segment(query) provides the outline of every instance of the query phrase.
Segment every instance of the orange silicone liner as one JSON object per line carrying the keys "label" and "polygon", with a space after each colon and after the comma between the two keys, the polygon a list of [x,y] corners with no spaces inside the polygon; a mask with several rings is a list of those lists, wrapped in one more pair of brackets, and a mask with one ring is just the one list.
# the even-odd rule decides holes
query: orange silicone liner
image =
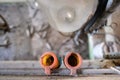
{"label": "orange silicone liner", "polygon": [[[75,53],[75,52],[69,52],[69,53],[67,53],[67,55],[65,56],[65,58],[64,58],[64,63],[66,67],[71,70],[71,72],[70,75],[75,75],[78,68],[80,68],[81,65],[82,63],[82,57],[78,53]],[[75,64],[74,66],[72,64]],[[69,62],[70,60],[71,62]],[[75,63],[76,63],[76,64]]]}
{"label": "orange silicone liner", "polygon": [[[42,66],[45,70],[45,73],[49,75],[51,74],[51,70],[58,68],[59,64],[59,62],[57,56],[56,57],[55,53],[51,52],[47,52],[43,54],[40,58],[40,62],[41,68]],[[50,58],[51,56],[52,58],[53,59]],[[49,63],[51,64],[46,64]],[[46,57],[47,57],[47,58],[46,59]]]}

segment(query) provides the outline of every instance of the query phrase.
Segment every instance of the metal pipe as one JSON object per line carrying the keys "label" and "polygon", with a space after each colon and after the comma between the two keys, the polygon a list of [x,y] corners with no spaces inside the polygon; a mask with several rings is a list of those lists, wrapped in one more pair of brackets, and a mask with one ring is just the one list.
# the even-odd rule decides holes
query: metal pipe
{"label": "metal pipe", "polygon": [[117,69],[113,67],[111,67],[109,68],[113,70],[117,73],[120,74],[120,70]]}
{"label": "metal pipe", "polygon": [[57,56],[56,57],[55,53],[51,52],[47,52],[43,54],[40,58],[40,62],[41,68],[42,66],[45,70],[45,72],[48,76],[49,75],[51,74],[51,70],[58,68],[59,68],[60,64],[60,63]]}
{"label": "metal pipe", "polygon": [[71,52],[67,54],[64,59],[64,63],[67,68],[70,69],[71,73],[70,71],[70,75],[76,75],[77,73],[77,69],[81,66],[82,62],[82,57],[77,53]]}

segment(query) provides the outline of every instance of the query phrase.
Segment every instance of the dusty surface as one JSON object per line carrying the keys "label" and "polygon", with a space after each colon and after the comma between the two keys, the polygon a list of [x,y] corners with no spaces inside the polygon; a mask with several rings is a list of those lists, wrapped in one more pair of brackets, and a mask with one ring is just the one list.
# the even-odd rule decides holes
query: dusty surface
{"label": "dusty surface", "polygon": [[[52,51],[61,56],[65,55],[67,52],[74,51],[80,53],[85,59],[88,58],[87,41],[87,36],[80,37],[85,40],[82,44],[80,43],[79,45],[75,45],[74,40],[74,35],[68,36],[67,37],[63,35],[59,32],[52,28],[51,27],[48,22],[44,13],[41,9],[37,9],[37,12],[35,8],[30,6],[28,8],[27,4],[23,3],[21,4],[0,4],[0,14],[5,17],[11,29],[11,32],[5,34],[0,35],[0,40],[2,40],[1,43],[4,42],[4,39],[8,38],[10,43],[9,47],[5,48],[6,47],[0,47],[0,60],[37,60],[41,54],[47,51]],[[29,36],[29,32],[28,29],[32,30],[33,28],[33,32],[31,32],[31,35],[33,36]],[[78,42],[79,44],[79,40],[80,40],[79,38]]]}
{"label": "dusty surface", "polygon": [[105,76],[88,76],[84,77],[86,76],[82,77],[84,76],[79,77],[75,77],[65,76],[0,76],[0,80],[120,80],[120,77],[119,76],[109,75],[108,76],[104,75]]}

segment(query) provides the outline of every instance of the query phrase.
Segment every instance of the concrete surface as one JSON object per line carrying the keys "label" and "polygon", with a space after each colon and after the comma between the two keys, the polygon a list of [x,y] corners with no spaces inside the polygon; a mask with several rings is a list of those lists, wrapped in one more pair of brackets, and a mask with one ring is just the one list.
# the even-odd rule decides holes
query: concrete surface
{"label": "concrete surface", "polygon": [[106,75],[102,76],[85,76],[77,77],[63,76],[0,76],[0,80],[120,80],[120,76],[110,75],[106,76]]}

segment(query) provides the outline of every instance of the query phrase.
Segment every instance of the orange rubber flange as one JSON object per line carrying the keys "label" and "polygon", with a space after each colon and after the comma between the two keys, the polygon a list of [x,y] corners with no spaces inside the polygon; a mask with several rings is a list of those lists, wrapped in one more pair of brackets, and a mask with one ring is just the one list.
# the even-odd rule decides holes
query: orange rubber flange
{"label": "orange rubber flange", "polygon": [[64,63],[67,68],[70,69],[71,72],[70,75],[76,75],[77,73],[77,69],[80,68],[80,67],[82,63],[82,58],[78,53],[70,52],[65,56],[64,61]]}
{"label": "orange rubber flange", "polygon": [[51,70],[54,69],[58,68],[59,64],[60,66],[57,56],[56,57],[55,53],[51,52],[47,52],[43,54],[40,58],[40,65],[45,69],[45,73],[48,75],[52,74],[51,73]]}

